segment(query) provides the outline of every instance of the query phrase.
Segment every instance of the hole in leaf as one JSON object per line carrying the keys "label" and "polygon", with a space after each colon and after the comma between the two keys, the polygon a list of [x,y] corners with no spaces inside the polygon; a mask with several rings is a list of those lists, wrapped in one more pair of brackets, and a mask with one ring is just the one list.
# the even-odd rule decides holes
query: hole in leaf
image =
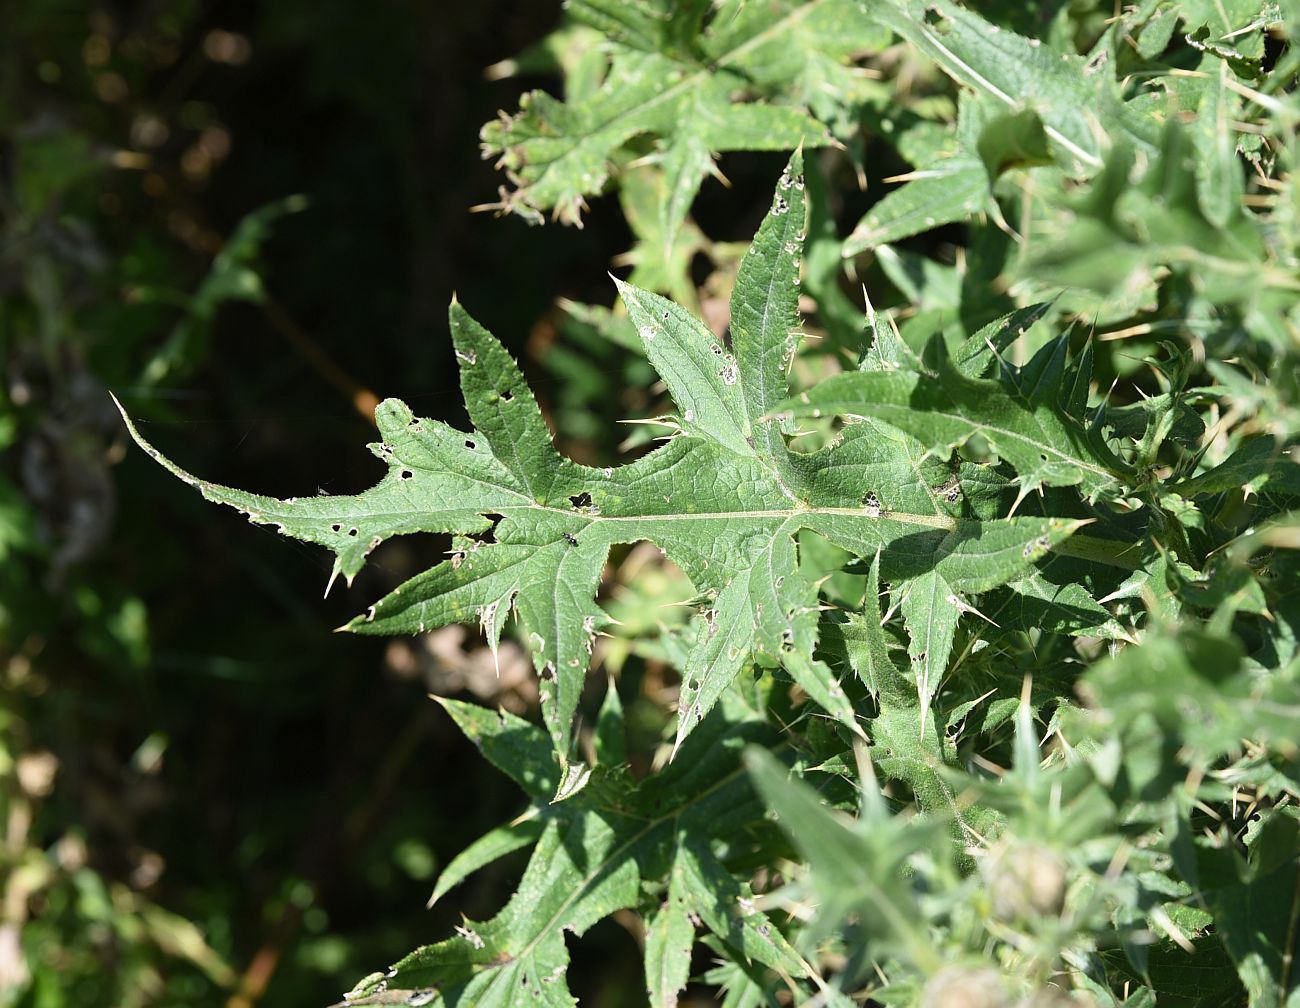
{"label": "hole in leaf", "polygon": [[925,23],[935,29],[938,34],[946,34],[951,30],[951,26],[947,18],[933,7],[929,7],[924,14],[924,19]]}
{"label": "hole in leaf", "polygon": [[341,532],[342,528],[341,524],[335,523],[331,525],[331,530],[336,533]]}
{"label": "hole in leaf", "polygon": [[465,447],[472,450],[476,448],[476,442],[471,439],[466,439],[464,443]]}
{"label": "hole in leaf", "polygon": [[513,397],[512,393],[508,388],[501,393],[501,400],[507,402],[512,401]]}
{"label": "hole in leaf", "polygon": [[496,544],[495,531],[496,527],[500,521],[502,521],[504,516],[495,513],[491,513],[483,516],[492,523],[489,528],[480,532],[471,534],[466,537],[482,545]]}
{"label": "hole in leaf", "polygon": [[347,533],[349,537],[355,537],[359,534],[358,529],[354,527],[354,528],[349,529],[348,533]]}
{"label": "hole in leaf", "polygon": [[573,507],[577,509],[589,508],[592,504],[592,499],[589,493],[584,491],[576,495],[569,496],[569,499]]}
{"label": "hole in leaf", "polygon": [[409,470],[402,470],[399,474],[399,478],[402,480],[408,480],[414,477],[414,473]]}

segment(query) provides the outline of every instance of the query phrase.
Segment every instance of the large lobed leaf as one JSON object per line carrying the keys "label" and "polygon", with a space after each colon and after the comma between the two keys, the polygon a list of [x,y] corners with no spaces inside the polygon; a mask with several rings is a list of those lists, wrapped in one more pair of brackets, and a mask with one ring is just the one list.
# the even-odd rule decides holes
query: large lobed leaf
{"label": "large lobed leaf", "polygon": [[[553,748],[564,770],[556,790],[562,797],[582,785],[582,768],[569,765],[570,731],[595,636],[607,620],[595,599],[607,553],[613,545],[650,539],[683,569],[706,600],[683,668],[676,740],[680,746],[746,665],[784,666],[811,697],[852,730],[859,731],[853,711],[825,666],[811,660],[817,636],[818,590],[796,563],[795,533],[809,529],[859,558],[880,555],[881,573],[906,593],[905,614],[913,630],[917,689],[924,704],[942,673],[966,595],[989,590],[1019,577],[1084,524],[1078,519],[1038,517],[998,518],[975,512],[957,484],[943,478],[929,485],[917,467],[929,443],[888,437],[869,425],[853,425],[834,443],[815,453],[793,453],[772,414],[788,393],[787,372],[794,354],[798,271],[806,207],[801,155],[796,154],[779,183],[769,212],[741,266],[732,300],[732,346],[723,345],[696,317],[661,297],[620,283],[620,291],[650,359],[676,402],[675,435],[655,451],[625,466],[596,470],[560,456],[525,380],[502,346],[457,304],[450,306],[450,325],[472,432],[466,434],[386,400],[376,414],[383,441],[370,447],[390,468],[377,486],[359,495],[277,500],[207,483],[184,472],[133,433],[155,459],[213,500],[237,507],[255,521],[336,551],[335,573],[351,579],[374,547],[390,536],[419,531],[453,533],[453,556],[402,585],[346,626],[361,633],[417,633],[455,622],[478,622],[494,649],[510,612],[516,614],[541,680],[542,711]],[[911,487],[874,481],[901,466],[913,471]],[[908,432],[907,411],[890,412],[882,402],[881,418]],[[901,373],[842,377],[917,382]]]}
{"label": "large lobed leaf", "polygon": [[521,96],[519,112],[487,124],[482,130],[483,155],[497,157],[513,188],[502,191],[502,208],[538,222],[548,210],[565,223],[579,223],[586,196],[600,193],[633,138],[649,136],[657,142],[654,156],[664,170],[669,189],[661,208],[664,234],[671,243],[717,153],[735,150],[786,150],[832,142],[827,123],[807,111],[810,106],[828,118],[839,110],[833,95],[843,90],[851,56],[886,45],[888,34],[858,14],[854,0],[789,0],[760,4],[728,0],[710,14],[708,3],[649,0],[633,4],[617,0],[570,0],[569,15],[603,33],[601,52],[610,54],[600,86],[562,101],[536,90]]}

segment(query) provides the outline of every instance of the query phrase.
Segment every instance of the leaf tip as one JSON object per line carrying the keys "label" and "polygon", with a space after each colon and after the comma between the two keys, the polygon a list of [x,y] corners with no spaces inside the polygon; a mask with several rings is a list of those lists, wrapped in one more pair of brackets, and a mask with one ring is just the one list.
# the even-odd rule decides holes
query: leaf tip
{"label": "leaf tip", "polygon": [[139,432],[130,416],[121,402],[113,391],[107,390],[109,396],[122,418],[127,429],[133,440],[142,447],[147,447],[147,443]]}
{"label": "leaf tip", "polygon": [[551,804],[557,804],[574,796],[580,792],[590,780],[592,773],[592,768],[584,762],[577,762],[569,763],[565,761],[561,766],[562,775],[554,796],[551,800]]}

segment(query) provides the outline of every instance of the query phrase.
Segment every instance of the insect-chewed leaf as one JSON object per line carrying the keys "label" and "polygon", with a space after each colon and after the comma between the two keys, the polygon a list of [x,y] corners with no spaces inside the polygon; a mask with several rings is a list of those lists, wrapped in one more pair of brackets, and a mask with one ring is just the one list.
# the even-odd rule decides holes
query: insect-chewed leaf
{"label": "insect-chewed leaf", "polygon": [[[359,495],[279,501],[195,480],[131,432],[158,461],[217,501],[230,504],[289,535],[326,545],[337,552],[336,569],[351,578],[369,550],[389,536],[418,530],[455,533],[454,555],[399,587],[346,627],[360,633],[417,633],[455,622],[478,623],[494,649],[510,612],[517,616],[540,677],[543,718],[560,768],[549,776],[535,770],[524,786],[568,797],[588,779],[582,765],[570,763],[570,729],[587,670],[594,636],[608,621],[595,599],[608,550],[614,545],[650,539],[684,570],[704,600],[683,671],[676,744],[686,741],[746,665],[785,666],[813,699],[855,731],[854,711],[824,665],[811,660],[817,636],[818,588],[799,568],[794,536],[807,528],[860,558],[880,553],[882,572],[912,593],[908,612],[920,620],[919,601],[927,585],[945,607],[926,610],[929,676],[940,675],[946,640],[964,608],[946,597],[989,590],[1025,572],[1080,523],[1042,518],[983,520],[975,498],[962,498],[962,473],[922,462],[923,454],[959,442],[977,429],[1042,482],[1082,482],[1098,491],[1115,479],[1105,459],[1085,452],[1086,440],[1046,407],[1029,408],[993,385],[958,376],[936,383],[901,372],[843,374],[810,393],[808,401],[875,415],[908,436],[866,423],[816,454],[791,453],[770,413],[788,394],[786,375],[794,347],[805,206],[801,155],[795,154],[780,181],[769,213],[741,267],[732,302],[732,349],[728,350],[683,308],[625,283],[618,286],[647,351],[677,403],[680,433],[628,466],[587,468],[560,456],[519,368],[496,339],[453,303],[449,320],[472,432],[413,417],[399,402],[384,402],[377,417],[384,440],[374,450],[390,469],[376,487]],[[954,388],[964,410],[947,407]]]}

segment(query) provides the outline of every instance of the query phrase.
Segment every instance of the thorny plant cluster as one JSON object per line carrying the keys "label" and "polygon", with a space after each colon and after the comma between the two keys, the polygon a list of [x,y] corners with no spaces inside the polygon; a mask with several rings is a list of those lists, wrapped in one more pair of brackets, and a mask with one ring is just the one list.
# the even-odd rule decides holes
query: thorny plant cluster
{"label": "thorny plant cluster", "polygon": [[[564,100],[536,91],[482,133],[506,175],[498,209],[578,224],[589,198],[615,191],[637,238],[616,307],[565,304],[574,326],[654,369],[670,399],[622,465],[585,466],[561,453],[517,364],[459,303],[449,315],[471,431],[460,431],[387,400],[377,410],[383,478],[359,495],[278,500],[211,484],[146,451],[209,498],[335,553],[334,575],[350,580],[385,538],[422,531],[451,536],[450,557],[382,598],[346,627],[358,633],[419,633],[452,623],[477,623],[493,650],[510,633],[530,651],[540,682],[540,723],[446,698],[446,712],[527,798],[523,810],[446,865],[433,899],[453,899],[458,882],[507,853],[532,849],[514,898],[491,920],[471,921],[357,984],[345,1005],[569,1005],[569,944],[612,913],[636,914],[651,1004],[673,1006],[689,982],[711,987],[722,1005],[1052,1006],[1299,1005],[1300,573],[1298,208],[1295,11],[1257,0],[960,6],[948,0],[571,0],[568,21],[539,53],[563,70]],[[721,151],[794,150],[751,245],[711,240],[689,214]],[[587,687],[594,654],[611,671],[654,662],[678,685],[661,736],[629,736],[624,705],[645,703],[614,676],[598,702]],[[618,580],[619,561],[647,541],[662,551],[653,588]],[[893,183],[844,234],[841,213],[860,181],[871,191]],[[955,223],[965,239],[956,250],[924,236]],[[690,266],[703,253],[714,274],[697,288]],[[643,617],[618,620],[637,591]],[[883,181],[876,165],[911,165]]]}

